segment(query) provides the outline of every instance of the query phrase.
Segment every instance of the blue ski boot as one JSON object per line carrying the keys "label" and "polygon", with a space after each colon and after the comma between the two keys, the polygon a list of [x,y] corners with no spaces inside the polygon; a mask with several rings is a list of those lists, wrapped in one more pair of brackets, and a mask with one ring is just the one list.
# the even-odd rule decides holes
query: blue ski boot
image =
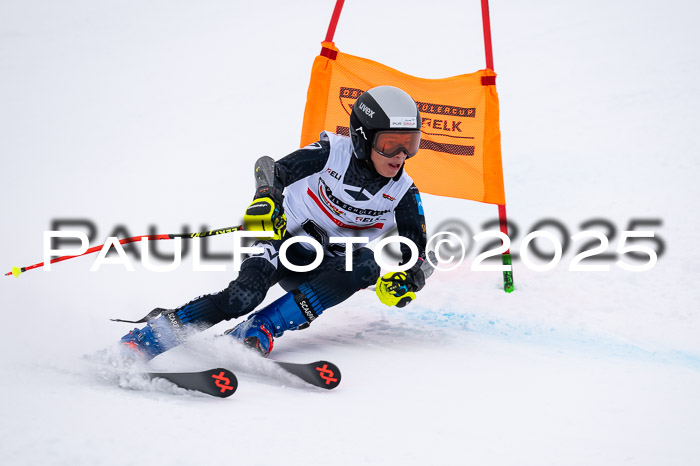
{"label": "blue ski boot", "polygon": [[121,338],[120,342],[123,346],[123,353],[128,356],[130,353],[137,356],[143,361],[147,361],[172,348],[179,344],[179,340],[173,328],[165,315],[161,315],[155,319],[149,321],[145,327],[141,329],[136,328]]}
{"label": "blue ski boot", "polygon": [[187,339],[189,335],[207,328],[223,320],[225,316],[214,304],[209,297],[203,296],[192,301],[184,306],[172,310],[156,309],[139,321],[127,321],[116,319],[118,321],[135,323],[147,321],[147,325],[141,329],[134,329],[120,339],[122,345],[125,355],[134,354],[143,360],[147,361],[178,345]]}
{"label": "blue ski boot", "polygon": [[267,357],[273,348],[274,342],[274,337],[278,337],[288,330],[304,329],[323,312],[323,308],[317,300],[312,304],[305,294],[295,289],[275,301],[264,308],[250,315],[247,320],[241,323],[226,333],[241,341],[260,352],[262,356]]}

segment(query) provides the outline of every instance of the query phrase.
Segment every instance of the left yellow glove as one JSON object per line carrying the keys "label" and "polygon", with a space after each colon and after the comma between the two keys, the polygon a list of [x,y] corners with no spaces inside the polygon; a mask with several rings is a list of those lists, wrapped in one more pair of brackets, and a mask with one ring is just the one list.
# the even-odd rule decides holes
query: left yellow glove
{"label": "left yellow glove", "polygon": [[415,292],[409,290],[413,289],[413,282],[405,271],[403,272],[390,272],[380,277],[376,284],[376,293],[381,302],[389,306],[403,307],[416,298]]}
{"label": "left yellow glove", "polygon": [[286,232],[287,221],[281,203],[277,203],[270,197],[262,197],[254,199],[246,211],[244,217],[245,228],[249,231],[270,231],[274,232],[273,238],[267,237],[259,237],[259,239],[274,239],[278,240],[283,238]]}

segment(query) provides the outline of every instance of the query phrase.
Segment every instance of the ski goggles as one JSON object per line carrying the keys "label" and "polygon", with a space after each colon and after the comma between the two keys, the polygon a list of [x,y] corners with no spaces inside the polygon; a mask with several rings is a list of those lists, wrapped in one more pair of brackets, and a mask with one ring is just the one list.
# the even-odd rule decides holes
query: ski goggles
{"label": "ski goggles", "polygon": [[408,158],[412,157],[418,152],[420,144],[421,134],[420,130],[408,131],[381,131],[376,133],[373,144],[373,149],[381,155],[388,158],[392,158],[401,152],[405,152]]}

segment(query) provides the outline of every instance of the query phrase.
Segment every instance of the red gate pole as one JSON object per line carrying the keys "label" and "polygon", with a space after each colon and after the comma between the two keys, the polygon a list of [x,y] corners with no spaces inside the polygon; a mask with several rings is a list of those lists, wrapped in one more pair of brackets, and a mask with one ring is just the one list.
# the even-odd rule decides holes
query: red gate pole
{"label": "red gate pole", "polygon": [[481,0],[482,12],[483,27],[484,33],[485,53],[486,59],[486,67],[489,69],[494,70],[493,60],[492,43],[491,37],[490,18],[489,11],[488,0]]}
{"label": "red gate pole", "polygon": [[[486,65],[487,69],[494,70],[492,44],[488,0],[481,0],[485,50]],[[507,249],[502,256],[502,261],[503,265],[510,266],[511,271],[503,271],[504,291],[509,293],[513,291],[514,287],[510,249]],[[500,231],[508,236],[508,228],[505,203],[502,205],[498,205]]]}
{"label": "red gate pole", "polygon": [[325,42],[333,42],[333,39],[340,14],[342,10],[344,4],[344,0],[337,0],[329,25],[325,40]]}

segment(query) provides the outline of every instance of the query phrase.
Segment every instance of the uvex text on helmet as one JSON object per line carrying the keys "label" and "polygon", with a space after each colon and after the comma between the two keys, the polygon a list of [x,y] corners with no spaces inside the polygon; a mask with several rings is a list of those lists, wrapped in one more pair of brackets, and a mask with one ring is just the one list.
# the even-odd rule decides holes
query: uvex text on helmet
{"label": "uvex text on helmet", "polygon": [[354,154],[358,159],[365,160],[370,158],[374,137],[378,131],[387,130],[411,130],[415,131],[421,129],[421,118],[415,102],[407,92],[392,86],[379,86],[364,92],[357,100],[353,106],[350,118],[350,133],[354,149]]}

